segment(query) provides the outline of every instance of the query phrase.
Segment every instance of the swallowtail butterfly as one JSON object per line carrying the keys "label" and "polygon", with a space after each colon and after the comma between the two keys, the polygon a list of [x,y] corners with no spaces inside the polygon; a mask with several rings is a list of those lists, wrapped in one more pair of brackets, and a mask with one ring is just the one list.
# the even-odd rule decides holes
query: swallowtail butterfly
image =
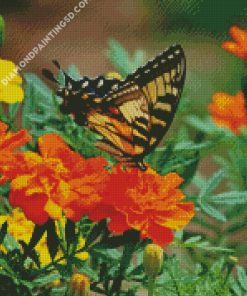
{"label": "swallowtail butterfly", "polygon": [[[71,114],[78,125],[85,126],[91,130],[103,136],[103,139],[95,143],[97,147],[113,156],[118,160],[130,166],[136,166],[143,170],[147,169],[143,163],[143,158],[153,150],[160,142],[170,126],[175,114],[181,95],[185,79],[186,63],[184,51],[180,45],[173,45],[155,58],[144,65],[122,80],[110,79],[100,76],[92,80],[86,76],[78,80],[74,80],[66,73],[62,71],[65,78],[65,86],[57,91],[57,95],[63,99],[60,108],[61,112],[67,114]],[[42,73],[45,77],[58,84],[60,83],[49,70],[43,69]],[[60,67],[57,61],[52,62],[60,69]]]}

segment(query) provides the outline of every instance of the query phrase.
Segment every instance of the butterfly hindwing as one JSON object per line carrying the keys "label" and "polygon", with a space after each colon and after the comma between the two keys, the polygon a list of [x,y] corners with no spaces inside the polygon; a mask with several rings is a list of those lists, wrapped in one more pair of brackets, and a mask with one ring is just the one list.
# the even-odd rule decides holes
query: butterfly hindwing
{"label": "butterfly hindwing", "polygon": [[[139,68],[133,73],[127,76],[124,80],[110,79],[100,76],[95,79],[91,79],[84,77],[79,80],[73,80],[67,73],[63,72],[65,79],[65,87],[62,87],[57,93],[63,100],[59,110],[66,114],[72,114],[75,120],[79,125],[86,126],[91,130],[99,134],[103,137],[100,141],[96,142],[96,146],[100,149],[112,155],[120,161],[129,164],[136,164],[139,168],[144,170],[143,158],[157,146],[169,128],[173,119],[180,99],[185,78],[185,71],[186,65],[184,52],[180,45],[174,45],[143,66]],[[43,70],[43,74],[52,81],[58,83],[56,79],[49,70]],[[54,64],[59,68],[59,64],[55,61]]]}
{"label": "butterfly hindwing", "polygon": [[103,139],[95,144],[100,149],[114,156],[119,160],[124,162],[133,160],[134,156],[141,154],[148,147],[149,141],[149,134],[150,122],[148,106],[143,94],[140,90],[139,85],[128,85],[128,88],[125,87],[116,94],[115,93],[110,96],[105,97],[102,103],[109,104],[109,106],[115,105],[107,110],[111,113],[102,113],[98,111],[92,110],[88,115],[89,128],[103,135]]}

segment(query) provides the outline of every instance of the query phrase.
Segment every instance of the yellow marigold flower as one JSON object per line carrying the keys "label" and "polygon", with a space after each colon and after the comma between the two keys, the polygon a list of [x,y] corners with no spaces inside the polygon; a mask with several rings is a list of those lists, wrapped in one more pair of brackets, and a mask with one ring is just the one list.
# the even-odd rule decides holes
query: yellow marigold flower
{"label": "yellow marigold flower", "polygon": [[238,28],[239,27],[234,26],[230,28],[230,33],[235,40],[235,42],[231,42],[227,41],[222,44],[222,48],[242,58],[247,59],[247,32]]}
{"label": "yellow marigold flower", "polygon": [[8,103],[14,103],[22,101],[24,97],[24,92],[22,88],[19,84],[23,83],[22,82],[22,78],[17,74],[17,68],[13,62],[5,60],[0,60],[0,82],[1,80],[0,89],[0,101],[2,101]]}
{"label": "yellow marigold flower", "polygon": [[[89,256],[88,252],[81,251],[77,253],[76,254],[75,256],[80,259],[83,260],[87,260]],[[77,250],[81,250],[85,245],[85,239],[84,239],[81,237],[80,236],[77,248]]]}
{"label": "yellow marigold flower", "polygon": [[144,265],[146,274],[150,276],[158,276],[158,274],[161,268],[163,260],[163,249],[159,246],[155,244],[149,244],[145,247],[144,254]]}
{"label": "yellow marigold flower", "polygon": [[90,279],[82,274],[76,273],[72,275],[70,281],[70,295],[73,296],[87,296],[89,295],[90,287]]}
{"label": "yellow marigold flower", "polygon": [[213,102],[208,107],[208,109],[211,113],[214,121],[217,126],[221,127],[226,127],[232,131],[236,134],[240,134],[240,126],[247,126],[247,116],[244,95],[241,91],[234,96],[231,96],[227,94],[223,93],[217,93],[213,95]]}
{"label": "yellow marigold flower", "polygon": [[116,72],[111,72],[109,73],[105,76],[109,79],[116,79],[121,80],[122,78],[120,74]]}
{"label": "yellow marigold flower", "polygon": [[[0,227],[6,221],[8,221],[8,232],[17,240],[15,241],[22,240],[27,244],[28,244],[31,238],[35,225],[32,221],[26,219],[23,212],[21,212],[17,209],[12,210],[12,215],[0,216]],[[40,257],[40,261],[42,266],[48,265],[52,262],[47,246],[47,234],[45,233],[41,239],[35,247],[35,250],[39,253]],[[87,260],[89,254],[86,252],[80,252],[80,260]],[[85,240],[81,238],[78,244],[77,249],[79,250],[83,248],[85,244]],[[55,261],[64,256],[60,248],[56,256]],[[63,260],[58,262],[62,264],[67,264],[66,260]]]}

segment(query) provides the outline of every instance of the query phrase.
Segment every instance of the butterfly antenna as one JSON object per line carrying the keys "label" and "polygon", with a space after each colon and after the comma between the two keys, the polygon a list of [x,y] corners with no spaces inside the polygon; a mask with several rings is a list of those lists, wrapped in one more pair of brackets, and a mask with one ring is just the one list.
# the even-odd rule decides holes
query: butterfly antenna
{"label": "butterfly antenna", "polygon": [[52,61],[57,68],[60,69],[61,69],[60,65],[57,60],[52,60]]}
{"label": "butterfly antenna", "polygon": [[45,76],[45,77],[53,82],[54,82],[60,85],[60,84],[57,79],[56,79],[52,73],[52,72],[47,69],[42,69],[42,75]]}

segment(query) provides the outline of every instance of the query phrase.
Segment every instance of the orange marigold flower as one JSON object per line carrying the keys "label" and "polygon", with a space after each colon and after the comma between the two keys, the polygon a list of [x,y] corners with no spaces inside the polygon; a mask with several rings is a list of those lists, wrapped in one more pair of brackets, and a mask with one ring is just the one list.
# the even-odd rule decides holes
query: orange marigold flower
{"label": "orange marigold flower", "polygon": [[53,219],[60,219],[63,211],[66,217],[76,221],[86,214],[88,209],[95,206],[101,199],[99,192],[104,188],[104,181],[107,177],[109,173],[102,168],[108,165],[107,161],[101,157],[85,160],[81,155],[70,150],[67,144],[63,141],[61,137],[55,134],[48,134],[39,138],[39,147],[41,155],[30,151],[25,153],[21,152],[13,153],[7,157],[0,159],[0,168],[7,177],[12,180],[9,199],[11,204],[15,207],[21,207],[25,213],[26,217],[35,223],[41,225],[47,221],[49,217]]}
{"label": "orange marigold flower", "polygon": [[239,27],[234,26],[230,28],[230,33],[235,40],[235,42],[231,42],[227,41],[222,44],[222,48],[223,48],[236,55],[242,58],[247,59],[247,32],[238,28]]}
{"label": "orange marigold flower", "polygon": [[[27,133],[27,129],[23,129],[15,133],[14,133],[10,131],[7,133],[6,132],[8,129],[8,125],[3,122],[0,122],[0,158],[3,159],[8,156],[6,156],[6,155],[21,147],[32,139]],[[2,173],[2,177],[0,179],[0,185],[5,183],[8,179],[3,173],[1,169],[0,172]]]}
{"label": "orange marigold flower", "polygon": [[240,126],[247,126],[247,117],[246,106],[243,92],[238,92],[236,96],[231,96],[227,94],[223,93],[217,93],[213,95],[213,102],[208,107],[208,109],[211,113],[216,124],[221,127],[225,127],[231,130],[236,134],[240,134]]}
{"label": "orange marigold flower", "polygon": [[[148,238],[152,239],[157,245],[163,247],[170,244],[173,240],[173,234],[171,229],[182,229],[194,215],[194,204],[191,202],[181,203],[177,201],[186,198],[181,190],[176,188],[182,183],[183,179],[176,173],[171,173],[163,177],[159,175],[149,167],[145,173],[136,168],[129,168],[124,172],[120,165],[117,165],[110,176],[110,182],[107,182],[106,194],[102,200],[99,208],[90,214],[90,219],[98,221],[103,218],[106,213],[111,220],[109,224],[109,230],[118,233],[122,233],[128,229],[132,228],[140,231],[140,239]],[[112,186],[114,183],[114,189]]]}
{"label": "orange marigold flower", "polygon": [[19,148],[28,142],[33,138],[27,134],[27,130],[25,129],[23,129],[15,133],[14,133],[10,131],[7,134],[6,132],[8,129],[8,125],[3,122],[0,122],[0,153],[4,151],[5,152],[7,151],[12,152],[17,149]]}

